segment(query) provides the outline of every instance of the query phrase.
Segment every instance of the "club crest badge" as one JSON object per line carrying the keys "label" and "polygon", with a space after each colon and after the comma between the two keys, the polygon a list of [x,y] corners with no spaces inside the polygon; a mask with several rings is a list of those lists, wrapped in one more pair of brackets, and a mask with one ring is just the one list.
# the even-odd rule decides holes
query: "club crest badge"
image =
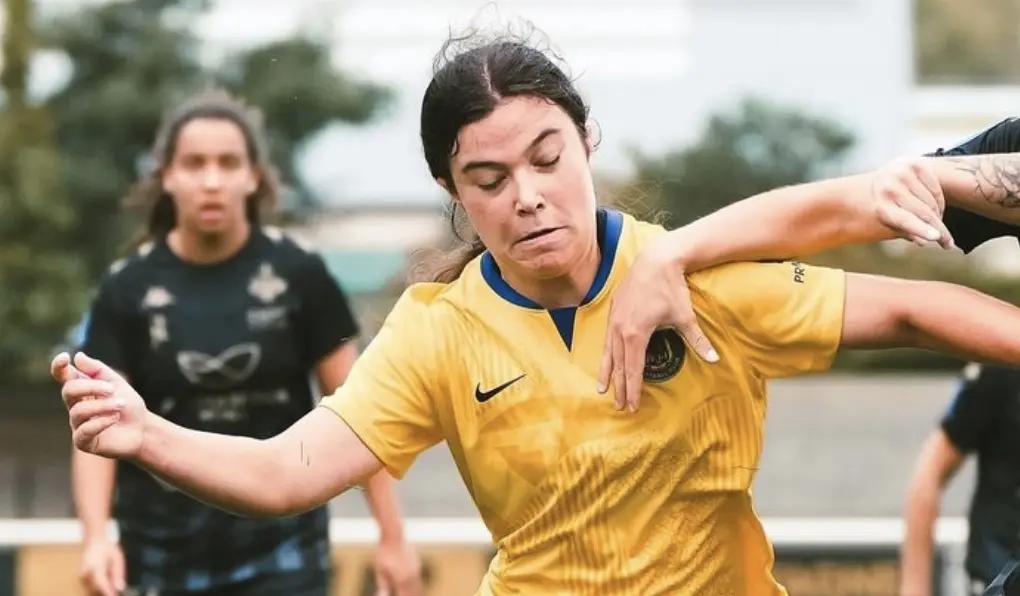
{"label": "club crest badge", "polygon": [[653,382],[662,382],[670,379],[678,373],[683,364],[685,357],[685,345],[679,335],[673,329],[660,329],[653,333],[649,341],[646,353],[643,376],[646,381]]}

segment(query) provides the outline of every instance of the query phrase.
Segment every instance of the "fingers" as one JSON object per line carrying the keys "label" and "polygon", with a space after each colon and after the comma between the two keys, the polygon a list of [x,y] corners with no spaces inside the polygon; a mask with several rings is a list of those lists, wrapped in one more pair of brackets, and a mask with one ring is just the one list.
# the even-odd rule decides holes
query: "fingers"
{"label": "fingers", "polygon": [[701,329],[693,309],[688,286],[685,279],[679,288],[679,294],[677,302],[677,309],[681,311],[673,322],[674,326],[688,345],[703,360],[709,363],[715,363],[719,361],[719,355],[707,337]]}
{"label": "fingers", "polygon": [[53,379],[59,383],[64,383],[70,380],[77,378],[80,374],[71,363],[71,358],[67,352],[61,352],[55,356],[51,362],[51,375]]}
{"label": "fingers", "polygon": [[899,202],[900,206],[913,213],[938,232],[938,243],[944,248],[948,249],[954,246],[950,232],[942,220],[942,215],[944,211],[944,198],[941,193],[941,189],[936,179],[934,190],[920,178],[923,173],[930,174],[925,168],[914,165],[914,171],[917,177],[904,179],[909,195],[902,196]]}
{"label": "fingers", "polygon": [[115,424],[119,421],[120,417],[119,413],[110,415],[94,417],[84,422],[75,429],[72,434],[72,438],[74,445],[79,449],[91,453],[95,451],[96,444],[99,434]]}
{"label": "fingers", "polygon": [[623,361],[621,366],[625,389],[624,399],[628,412],[636,412],[639,406],[641,388],[645,363],[645,356],[650,334],[636,331],[623,334]]}
{"label": "fingers", "polygon": [[108,397],[113,394],[114,388],[110,382],[102,380],[87,378],[75,378],[64,383],[61,389],[61,394],[67,407],[72,408],[79,402],[85,399],[99,398]]}
{"label": "fingers", "polygon": [[943,217],[945,213],[946,202],[943,190],[941,185],[931,168],[919,166],[915,164],[914,169],[920,181],[930,192],[936,202],[937,210],[937,222],[932,222],[939,231],[941,235],[938,243],[945,249],[952,249],[956,247],[955,242],[950,231],[943,221]]}
{"label": "fingers", "polygon": [[81,578],[82,583],[87,589],[93,593],[105,596],[117,596],[117,591],[115,590],[103,568],[97,565],[88,567],[82,571]]}
{"label": "fingers", "polygon": [[118,546],[110,558],[109,571],[109,579],[113,587],[120,593],[126,589],[126,565],[123,552]]}
{"label": "fingers", "polygon": [[87,356],[84,352],[77,352],[74,357],[73,362],[76,368],[89,377],[97,378],[109,381],[115,380],[118,376],[111,369],[100,361]]}
{"label": "fingers", "polygon": [[944,215],[946,203],[942,187],[932,168],[926,166],[915,162],[912,166],[914,173],[921,182],[931,193],[937,204],[937,211],[939,216]]}
{"label": "fingers", "polygon": [[417,569],[414,573],[407,576],[400,581],[397,587],[397,592],[398,596],[420,596],[423,591],[420,569]]}
{"label": "fingers", "polygon": [[390,596],[391,592],[389,584],[389,579],[386,574],[377,568],[375,575],[375,583],[376,585],[375,596]]}
{"label": "fingers", "polygon": [[597,391],[603,394],[607,391],[610,383],[613,364],[613,344],[615,336],[612,321],[612,312],[610,318],[610,324],[606,333],[606,339],[601,361],[598,378]]}
{"label": "fingers", "polygon": [[99,416],[119,415],[124,406],[124,400],[117,398],[106,398],[102,399],[96,399],[79,401],[70,409],[69,414],[70,423],[72,428],[76,428],[92,418]]}
{"label": "fingers", "polygon": [[698,324],[696,318],[691,322],[677,327],[678,331],[685,341],[701,359],[709,363],[715,363],[719,361],[719,355],[710,342]]}
{"label": "fingers", "polygon": [[910,240],[923,245],[928,241],[933,241],[939,239],[939,232],[915,214],[894,203],[884,202],[878,206],[879,218],[882,224],[895,231],[900,235]]}
{"label": "fingers", "polygon": [[626,405],[626,386],[624,364],[625,366],[624,353],[624,346],[623,341],[619,338],[615,338],[613,344],[613,369],[611,375],[614,388],[614,405],[617,410],[622,410]]}

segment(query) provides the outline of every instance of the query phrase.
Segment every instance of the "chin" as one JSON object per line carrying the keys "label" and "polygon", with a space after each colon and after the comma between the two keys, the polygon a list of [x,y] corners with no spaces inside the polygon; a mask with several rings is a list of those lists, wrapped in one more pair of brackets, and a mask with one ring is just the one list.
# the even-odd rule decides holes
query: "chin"
{"label": "chin", "polygon": [[524,268],[530,272],[530,274],[539,279],[551,279],[561,277],[570,273],[570,260],[563,258],[558,255],[546,255],[531,262],[524,263]]}
{"label": "chin", "polygon": [[226,231],[226,226],[219,224],[214,224],[210,225],[202,225],[198,226],[197,230],[200,236],[204,237],[207,241],[215,241],[224,236]]}

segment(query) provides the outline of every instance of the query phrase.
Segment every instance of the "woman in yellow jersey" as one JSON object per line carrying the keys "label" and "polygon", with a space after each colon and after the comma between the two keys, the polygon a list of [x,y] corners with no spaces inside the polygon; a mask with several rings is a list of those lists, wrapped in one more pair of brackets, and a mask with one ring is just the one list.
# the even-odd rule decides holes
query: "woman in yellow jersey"
{"label": "woman in yellow jersey", "polygon": [[[689,356],[675,331],[656,332],[641,359],[641,410],[618,411],[597,387],[611,301],[639,252],[668,236],[661,228],[596,206],[589,160],[592,149],[585,106],[569,78],[541,52],[519,42],[499,40],[459,52],[437,70],[423,98],[421,136],[430,172],[464,211],[478,238],[436,271],[438,282],[417,284],[406,291],[341,388],[288,430],[266,441],[182,429],[146,410],[140,396],[107,365],[83,355],[57,355],[51,366],[68,408],[75,446],[91,453],[129,460],[203,501],[243,514],[278,517],[313,508],[384,467],[400,477],[422,450],[445,440],[498,549],[479,594],[784,594],[772,573],[772,551],[752,507],[749,489],[760,455],[768,378],[825,369],[839,347],[924,345],[978,359],[1020,364],[1020,309],[958,286],[856,275],[794,263],[736,264],[706,270],[689,277],[690,293],[702,327],[713,339],[719,362]],[[867,195],[871,180],[852,177],[799,190],[813,194]],[[919,189],[906,185],[903,200]]]}

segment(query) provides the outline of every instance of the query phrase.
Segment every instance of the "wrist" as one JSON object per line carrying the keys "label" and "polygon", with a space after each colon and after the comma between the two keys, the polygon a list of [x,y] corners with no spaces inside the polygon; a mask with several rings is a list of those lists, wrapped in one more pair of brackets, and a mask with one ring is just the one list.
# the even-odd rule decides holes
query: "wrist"
{"label": "wrist", "polygon": [[402,545],[407,541],[402,523],[398,522],[394,522],[380,526],[380,532],[379,543],[381,546],[394,545]]}
{"label": "wrist", "polygon": [[82,533],[82,542],[85,547],[108,544],[112,543],[113,541],[108,531],[108,522],[99,523],[95,523],[83,524]]}
{"label": "wrist", "polygon": [[696,248],[685,233],[686,227],[672,230],[661,237],[658,242],[660,253],[665,263],[675,272],[682,274],[692,270],[697,262],[697,253]]}
{"label": "wrist", "polygon": [[145,411],[141,427],[139,443],[136,452],[125,458],[138,465],[146,467],[155,467],[158,463],[157,459],[160,452],[156,445],[159,441],[160,434],[163,428],[164,421],[151,412]]}

